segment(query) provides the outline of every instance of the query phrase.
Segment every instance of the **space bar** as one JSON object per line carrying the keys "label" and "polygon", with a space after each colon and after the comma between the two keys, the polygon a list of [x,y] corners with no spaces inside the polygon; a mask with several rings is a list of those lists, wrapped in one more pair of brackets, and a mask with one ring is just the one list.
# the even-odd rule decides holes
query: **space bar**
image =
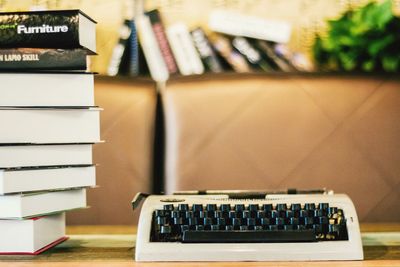
{"label": "space bar", "polygon": [[245,230],[247,231],[187,231],[183,232],[182,241],[184,243],[274,243],[297,242],[316,242],[316,236],[312,230],[292,230],[288,231],[283,230],[273,231],[251,231]]}

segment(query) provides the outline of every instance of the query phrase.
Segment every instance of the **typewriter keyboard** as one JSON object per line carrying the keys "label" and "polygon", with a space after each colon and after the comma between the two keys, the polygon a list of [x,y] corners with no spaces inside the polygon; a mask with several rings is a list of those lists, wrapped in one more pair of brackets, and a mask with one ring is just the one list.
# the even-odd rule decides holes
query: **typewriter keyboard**
{"label": "typewriter keyboard", "polygon": [[240,204],[209,204],[205,205],[199,204],[167,204],[153,212],[150,242],[213,243],[237,243],[310,242],[325,241],[348,240],[345,215],[339,207],[331,207],[328,203],[284,204]]}

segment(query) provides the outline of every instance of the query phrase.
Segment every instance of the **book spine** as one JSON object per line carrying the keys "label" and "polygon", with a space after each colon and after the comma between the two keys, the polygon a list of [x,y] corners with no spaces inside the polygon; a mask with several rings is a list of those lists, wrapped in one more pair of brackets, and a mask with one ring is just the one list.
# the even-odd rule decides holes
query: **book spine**
{"label": "book spine", "polygon": [[204,67],[202,63],[199,55],[197,52],[190,34],[188,29],[186,25],[181,23],[177,23],[169,27],[167,31],[168,38],[171,44],[172,49],[177,60],[180,71],[183,65],[185,70],[180,72],[184,75],[193,74],[200,74],[204,73]]}
{"label": "book spine", "polygon": [[118,42],[115,46],[113,50],[109,65],[107,70],[107,74],[111,76],[114,76],[118,74],[121,68],[121,65],[123,57],[126,52],[127,44],[131,34],[130,21],[126,20],[120,29],[119,33],[120,33],[119,41]]}
{"label": "book spine", "polygon": [[203,30],[201,28],[197,28],[191,32],[192,38],[193,36],[193,41],[201,58],[205,65],[210,71],[215,73],[222,72],[223,68],[221,63],[218,58],[209,41]]}
{"label": "book spine", "polygon": [[170,74],[174,74],[178,72],[178,68],[176,63],[172,52],[166,36],[165,30],[159,13],[158,10],[153,10],[145,14],[149,16],[152,27],[159,46],[167,67]]}
{"label": "book spine", "polygon": [[26,71],[33,70],[87,70],[87,64],[86,57],[87,59],[86,51],[79,49],[64,50],[62,49],[52,49],[30,48],[17,48],[13,49],[0,49],[0,70]]}
{"label": "book spine", "polygon": [[27,47],[34,48],[62,48],[66,49],[79,48],[81,47],[79,37],[79,11],[74,11],[55,12],[35,12],[18,14],[8,13],[0,14],[0,47],[5,48]]}
{"label": "book spine", "polygon": [[271,71],[273,70],[271,66],[264,60],[260,52],[255,48],[243,37],[237,37],[233,38],[232,43],[233,47],[243,55],[251,65],[252,67],[256,69],[260,69],[264,71]]}
{"label": "book spine", "polygon": [[145,15],[140,15],[136,20],[136,25],[137,25],[139,41],[143,50],[149,69],[151,77],[156,81],[162,82],[168,80],[169,76],[169,73],[156,39],[154,32],[153,32],[151,23],[149,17]]}
{"label": "book spine", "polygon": [[210,13],[209,25],[210,29],[216,32],[218,32],[236,36],[241,36],[265,40],[281,43],[285,43],[289,42],[291,34],[291,25],[285,21],[269,20],[253,16],[248,16],[237,12],[222,10],[216,10]]}
{"label": "book spine", "polygon": [[261,40],[257,40],[256,39],[255,44],[263,53],[265,57],[271,61],[271,62],[275,67],[275,69],[286,72],[291,72],[296,70],[289,62],[284,60],[278,56],[275,52],[275,49],[271,46],[265,41]]}
{"label": "book spine", "polygon": [[239,72],[250,72],[251,70],[249,65],[245,58],[244,59],[243,55],[238,52],[234,50],[229,41],[227,38],[221,36],[217,36],[212,42],[212,43],[216,50],[226,61],[232,68],[234,71]]}
{"label": "book spine", "polygon": [[135,76],[139,75],[139,51],[137,34],[136,25],[134,20],[133,19],[130,23],[131,33],[128,41],[130,54],[129,52],[129,63],[128,74],[131,76]]}

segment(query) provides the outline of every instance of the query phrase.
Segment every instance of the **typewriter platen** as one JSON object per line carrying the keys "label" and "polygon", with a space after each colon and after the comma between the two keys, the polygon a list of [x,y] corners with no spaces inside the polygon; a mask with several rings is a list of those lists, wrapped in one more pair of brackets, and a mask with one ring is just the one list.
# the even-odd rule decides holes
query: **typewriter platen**
{"label": "typewriter platen", "polygon": [[[290,190],[286,192],[221,191],[187,192],[178,192],[173,195],[149,195],[143,204],[139,220],[135,254],[136,261],[300,261],[323,260],[363,260],[363,253],[358,220],[354,206],[349,197],[343,194],[335,194],[322,191],[300,191]],[[137,196],[132,204],[137,205]]]}

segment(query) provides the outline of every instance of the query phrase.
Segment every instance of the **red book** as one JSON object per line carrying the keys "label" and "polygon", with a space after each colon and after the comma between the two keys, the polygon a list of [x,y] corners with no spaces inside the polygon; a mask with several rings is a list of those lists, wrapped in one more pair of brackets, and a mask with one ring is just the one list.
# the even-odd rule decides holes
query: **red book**
{"label": "red book", "polygon": [[168,71],[170,74],[174,74],[178,72],[178,68],[174,57],[166,36],[163,24],[158,10],[153,10],[146,13],[146,14],[149,18],[152,25],[153,30],[159,46],[163,57],[167,67]]}

